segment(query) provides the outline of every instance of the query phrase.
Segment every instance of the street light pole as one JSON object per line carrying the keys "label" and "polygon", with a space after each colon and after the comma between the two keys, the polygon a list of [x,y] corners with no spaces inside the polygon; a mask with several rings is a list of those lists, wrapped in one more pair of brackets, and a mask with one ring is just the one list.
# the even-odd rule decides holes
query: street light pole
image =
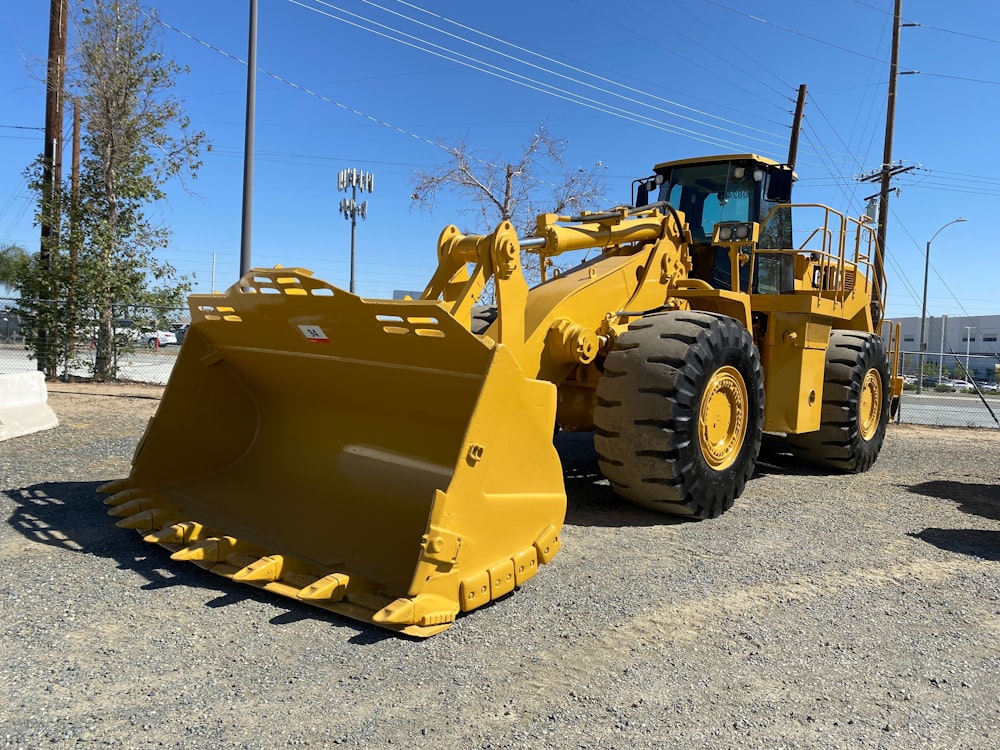
{"label": "street light pole", "polygon": [[960,217],[947,223],[938,229],[926,244],[924,278],[921,318],[919,340],[918,370],[917,377],[917,394],[922,393],[923,381],[924,353],[926,349],[926,344],[924,336],[925,332],[926,307],[930,251],[931,244],[938,234],[944,229],[952,224],[966,221],[965,217]]}

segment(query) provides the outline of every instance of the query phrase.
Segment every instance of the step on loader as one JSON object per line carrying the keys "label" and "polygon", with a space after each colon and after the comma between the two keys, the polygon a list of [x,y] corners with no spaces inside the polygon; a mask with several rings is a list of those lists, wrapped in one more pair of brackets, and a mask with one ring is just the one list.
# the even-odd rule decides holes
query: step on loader
{"label": "step on loader", "polygon": [[[791,169],[750,153],[663,163],[634,185],[633,205],[577,216],[540,215],[534,235],[521,238],[507,221],[487,235],[465,235],[451,225],[438,238],[438,267],[419,299],[369,300],[322,282],[303,269],[254,269],[223,294],[191,296],[191,324],[157,413],[135,451],[130,476],[101,487],[119,523],[186,560],[230,578],[409,635],[430,636],[450,626],[456,616],[504,596],[523,584],[558,553],[567,498],[553,430],[592,431],[601,468],[617,495],[647,508],[702,520],[729,510],[753,472],[764,431],[776,434],[790,452],[806,461],[847,473],[868,470],[880,451],[893,398],[899,398],[898,329],[880,320],[885,286],[869,221],[851,219],[825,206],[790,204]],[[529,290],[521,266],[526,251],[540,255],[544,281]],[[590,253],[558,273],[553,258]],[[805,232],[791,231],[808,214],[816,219]],[[490,281],[496,305],[479,304]]]}

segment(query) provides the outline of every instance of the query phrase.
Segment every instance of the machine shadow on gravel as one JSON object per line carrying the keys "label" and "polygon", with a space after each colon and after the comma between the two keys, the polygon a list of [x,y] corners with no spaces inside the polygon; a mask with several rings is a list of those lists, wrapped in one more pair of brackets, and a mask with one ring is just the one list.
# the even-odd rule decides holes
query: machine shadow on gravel
{"label": "machine shadow on gravel", "polygon": [[105,482],[64,482],[42,483],[3,492],[16,505],[7,523],[31,542],[113,560],[120,569],[136,572],[149,582],[142,586],[143,590],[154,590],[178,585],[205,590],[218,596],[205,602],[207,608],[220,608],[247,601],[264,603],[284,611],[269,620],[273,625],[286,625],[302,620],[323,620],[356,630],[351,642],[364,645],[395,637],[389,631],[302,604],[257,588],[237,585],[208,571],[188,563],[172,561],[165,549],[151,547],[134,531],[117,528],[107,514],[102,495],[96,489]]}
{"label": "machine shadow on gravel", "polygon": [[969,529],[945,529],[932,527],[917,533],[911,533],[910,536],[928,543],[942,550],[975,557],[1000,563],[1000,531]]}
{"label": "machine shadow on gravel", "polygon": [[959,510],[967,514],[979,516],[1000,522],[1000,484],[969,483],[952,480],[935,480],[912,485],[906,489],[912,493],[956,502]]}
{"label": "machine shadow on gravel", "polygon": [[[952,480],[935,480],[912,485],[906,489],[912,493],[954,502],[961,512],[1000,522],[1000,484],[970,483]],[[1000,530],[958,529],[932,528],[911,535],[943,550],[1000,562]]]}

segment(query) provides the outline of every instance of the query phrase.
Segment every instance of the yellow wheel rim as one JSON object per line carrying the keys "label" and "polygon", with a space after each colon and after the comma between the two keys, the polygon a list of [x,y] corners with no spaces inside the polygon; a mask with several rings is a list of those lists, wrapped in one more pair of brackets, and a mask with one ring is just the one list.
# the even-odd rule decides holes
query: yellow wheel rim
{"label": "yellow wheel rim", "polygon": [[880,422],[882,403],[882,383],[878,371],[870,368],[866,373],[861,386],[859,397],[858,417],[860,434],[863,440],[867,441],[872,439],[876,433]]}
{"label": "yellow wheel rim", "polygon": [[711,468],[718,471],[726,469],[735,462],[742,448],[747,428],[749,401],[746,385],[739,371],[727,365],[719,369],[712,376],[702,398],[699,413],[699,439],[702,455]]}

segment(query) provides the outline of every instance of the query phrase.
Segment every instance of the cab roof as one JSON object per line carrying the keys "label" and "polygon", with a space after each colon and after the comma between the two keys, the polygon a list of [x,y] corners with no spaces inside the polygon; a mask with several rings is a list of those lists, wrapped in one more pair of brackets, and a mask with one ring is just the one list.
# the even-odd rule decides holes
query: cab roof
{"label": "cab roof", "polygon": [[771,159],[754,154],[726,154],[722,155],[696,157],[660,163],[655,165],[654,170],[656,172],[678,166],[685,166],[695,164],[704,164],[733,161],[752,161],[767,166],[775,166],[780,163]]}

